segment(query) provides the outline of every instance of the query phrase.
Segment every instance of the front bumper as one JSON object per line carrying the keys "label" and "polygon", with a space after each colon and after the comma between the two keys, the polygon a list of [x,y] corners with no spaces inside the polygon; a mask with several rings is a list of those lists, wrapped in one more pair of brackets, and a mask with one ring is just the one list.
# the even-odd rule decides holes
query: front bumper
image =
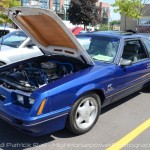
{"label": "front bumper", "polygon": [[[27,109],[17,105],[13,102],[13,92],[1,87],[0,88],[0,95],[5,95],[3,97],[6,99],[2,99],[2,96],[0,98],[0,118],[4,120],[18,129],[23,132],[30,135],[35,136],[39,136],[57,131],[62,129],[65,127],[67,116],[71,108],[69,106],[62,109],[53,111],[49,110],[48,112],[43,112],[43,114],[39,115],[36,114],[38,113],[33,113],[32,110],[36,109],[33,107],[31,108],[33,109]],[[35,105],[37,109],[39,107],[35,104]],[[49,107],[48,103],[47,106]],[[36,110],[34,111],[37,112]]]}
{"label": "front bumper", "polygon": [[0,111],[0,118],[4,120],[15,127],[19,130],[27,134],[34,136],[39,136],[54,132],[58,130],[60,130],[64,128],[65,126],[68,113],[66,112],[53,116],[45,117],[40,116],[40,118],[37,118],[31,117],[27,119],[29,120],[19,119],[1,110]]}

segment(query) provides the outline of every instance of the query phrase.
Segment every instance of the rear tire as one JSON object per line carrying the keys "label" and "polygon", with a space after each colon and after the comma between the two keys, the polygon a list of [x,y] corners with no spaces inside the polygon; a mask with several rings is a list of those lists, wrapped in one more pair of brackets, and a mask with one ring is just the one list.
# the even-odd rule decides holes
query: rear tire
{"label": "rear tire", "polygon": [[91,130],[97,121],[101,110],[101,104],[100,97],[96,94],[92,92],[90,92],[83,96],[78,99],[74,104],[68,118],[68,122],[67,127],[69,130],[77,135],[80,135],[85,133]]}

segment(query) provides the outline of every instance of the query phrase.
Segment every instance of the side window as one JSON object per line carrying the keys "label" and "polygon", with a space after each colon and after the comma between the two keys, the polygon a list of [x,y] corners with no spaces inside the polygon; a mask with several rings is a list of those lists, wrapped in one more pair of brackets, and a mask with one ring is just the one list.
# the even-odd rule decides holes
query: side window
{"label": "side window", "polygon": [[126,41],[125,44],[122,57],[123,59],[127,59],[132,61],[133,62],[137,62],[142,60],[148,58],[143,45],[141,41],[139,40],[129,40],[131,41]]}
{"label": "side window", "polygon": [[150,53],[150,40],[149,40],[145,38],[144,40],[143,38],[144,43],[146,46],[149,53]]}
{"label": "side window", "polygon": [[5,35],[9,33],[9,31],[7,30],[0,30],[0,38]]}

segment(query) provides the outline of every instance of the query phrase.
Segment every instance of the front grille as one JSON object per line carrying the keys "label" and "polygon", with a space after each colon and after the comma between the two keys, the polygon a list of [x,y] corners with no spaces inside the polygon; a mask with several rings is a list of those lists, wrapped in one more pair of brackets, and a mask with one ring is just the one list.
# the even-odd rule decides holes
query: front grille
{"label": "front grille", "polygon": [[6,98],[7,97],[1,94],[0,95],[0,101],[5,101]]}

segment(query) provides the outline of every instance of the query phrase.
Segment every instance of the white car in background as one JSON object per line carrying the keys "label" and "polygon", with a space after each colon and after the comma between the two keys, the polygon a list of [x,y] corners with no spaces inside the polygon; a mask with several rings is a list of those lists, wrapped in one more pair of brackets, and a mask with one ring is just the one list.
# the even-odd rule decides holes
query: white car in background
{"label": "white car in background", "polygon": [[13,62],[15,62],[26,59],[30,58],[34,56],[40,56],[44,54],[39,50],[40,49],[36,46],[35,46],[28,36],[22,31],[21,30],[17,30],[17,31],[12,32],[6,35],[1,38],[0,39],[0,66],[7,64],[9,64]]}

